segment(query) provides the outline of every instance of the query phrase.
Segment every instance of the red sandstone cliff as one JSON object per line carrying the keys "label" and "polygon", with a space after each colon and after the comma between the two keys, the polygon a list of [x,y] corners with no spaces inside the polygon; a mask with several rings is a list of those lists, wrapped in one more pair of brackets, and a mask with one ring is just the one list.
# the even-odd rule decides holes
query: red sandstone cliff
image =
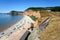
{"label": "red sandstone cliff", "polygon": [[34,28],[35,27],[40,23],[41,19],[40,11],[38,11],[28,10],[24,12],[23,15],[27,15],[31,16],[32,15],[38,18],[34,24]]}

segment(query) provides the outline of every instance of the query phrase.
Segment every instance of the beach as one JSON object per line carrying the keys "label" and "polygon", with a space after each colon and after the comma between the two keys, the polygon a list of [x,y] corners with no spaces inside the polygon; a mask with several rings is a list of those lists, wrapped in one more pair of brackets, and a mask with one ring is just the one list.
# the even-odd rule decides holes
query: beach
{"label": "beach", "polygon": [[0,32],[4,31],[5,30],[18,22],[24,17],[20,15],[11,16],[13,15],[5,14],[0,14]]}
{"label": "beach", "polygon": [[[29,28],[31,27],[31,23],[34,23],[34,21],[30,18],[28,16],[24,16],[20,21],[13,25],[11,27],[7,29],[2,32],[2,36],[1,34],[0,37],[1,39],[0,40],[5,40],[5,39],[8,40],[16,40],[20,39],[23,35],[28,29]],[[26,20],[26,18],[27,18],[27,19]],[[12,38],[11,39],[11,37],[12,37]]]}

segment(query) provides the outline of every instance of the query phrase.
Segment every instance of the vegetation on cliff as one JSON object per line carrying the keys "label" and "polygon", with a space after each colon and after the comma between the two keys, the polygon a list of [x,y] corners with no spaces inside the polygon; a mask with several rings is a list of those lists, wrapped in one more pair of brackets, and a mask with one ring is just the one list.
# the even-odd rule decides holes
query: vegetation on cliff
{"label": "vegetation on cliff", "polygon": [[24,11],[31,10],[36,11],[45,10],[45,8],[41,7],[31,7],[27,9]]}
{"label": "vegetation on cliff", "polygon": [[57,11],[60,11],[60,6],[55,6],[57,7],[31,7],[27,9],[26,8],[26,12],[28,10],[38,11],[45,10]]}
{"label": "vegetation on cliff", "polygon": [[19,15],[17,14],[22,13],[24,12],[16,11],[11,11],[10,14],[13,15]]}
{"label": "vegetation on cliff", "polygon": [[55,11],[59,12],[60,10],[60,6],[55,6],[57,7],[46,7],[46,9],[53,11],[54,11],[57,12]]}
{"label": "vegetation on cliff", "polygon": [[18,15],[18,12],[16,11],[11,11],[11,15]]}
{"label": "vegetation on cliff", "polygon": [[[60,40],[60,11],[56,11],[54,12],[54,11],[50,11],[49,13],[48,11],[45,10],[42,10],[40,12],[42,17],[42,20],[44,20],[46,17],[52,17],[52,18],[50,22],[49,25],[46,26],[46,29],[44,29],[43,31],[40,31],[40,34],[36,35],[34,32],[36,32],[36,28],[35,31],[33,32],[33,33],[31,33],[31,36],[29,37],[30,38],[30,40],[33,40],[33,37],[35,37],[34,39],[36,38],[35,35],[38,36],[38,35],[41,35],[38,37],[39,38],[39,40]],[[39,31],[39,29],[37,31]],[[55,10],[55,9],[54,9]],[[34,34],[34,35],[33,34]],[[33,35],[33,36],[32,35]]]}
{"label": "vegetation on cliff", "polygon": [[28,16],[33,20],[35,21],[39,18],[36,18],[36,17],[32,15],[33,16]]}

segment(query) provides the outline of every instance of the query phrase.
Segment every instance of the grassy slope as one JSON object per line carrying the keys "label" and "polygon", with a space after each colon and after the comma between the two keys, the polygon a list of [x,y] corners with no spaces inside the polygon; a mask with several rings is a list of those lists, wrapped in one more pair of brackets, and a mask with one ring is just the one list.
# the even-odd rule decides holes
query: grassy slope
{"label": "grassy slope", "polygon": [[[55,17],[52,18],[51,21],[44,31],[41,32],[40,36],[40,40],[60,40],[60,15],[59,17],[60,14],[55,12],[56,13],[52,12],[54,13],[51,12],[49,12],[55,16]],[[44,18],[45,17],[44,13],[42,16],[44,16],[41,18]],[[45,15],[49,15],[48,13]],[[52,15],[50,15],[50,17],[52,17]],[[47,16],[45,16],[47,17],[49,17]]]}
{"label": "grassy slope", "polygon": [[[51,21],[44,31],[41,32],[39,39],[42,40],[60,40],[60,12],[48,12],[45,10],[40,10],[41,15],[42,19],[43,20],[48,17],[52,17],[53,16],[52,20]],[[34,32],[34,34],[35,34],[35,33]],[[38,35],[39,35],[39,34],[38,33]],[[31,35],[31,37],[32,37],[32,36]]]}
{"label": "grassy slope", "polygon": [[41,34],[41,38],[39,39],[44,40],[60,40],[60,17],[55,17],[57,18],[53,18],[50,23],[46,28]]}

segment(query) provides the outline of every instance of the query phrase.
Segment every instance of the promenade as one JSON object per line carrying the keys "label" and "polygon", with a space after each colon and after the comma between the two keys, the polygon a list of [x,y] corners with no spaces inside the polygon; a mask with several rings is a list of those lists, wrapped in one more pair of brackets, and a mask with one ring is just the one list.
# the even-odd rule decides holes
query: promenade
{"label": "promenade", "polygon": [[29,28],[31,27],[31,23],[34,23],[34,21],[30,18],[28,16],[24,15],[24,17],[18,22],[9,28],[0,33],[0,40],[19,40],[28,29]]}

